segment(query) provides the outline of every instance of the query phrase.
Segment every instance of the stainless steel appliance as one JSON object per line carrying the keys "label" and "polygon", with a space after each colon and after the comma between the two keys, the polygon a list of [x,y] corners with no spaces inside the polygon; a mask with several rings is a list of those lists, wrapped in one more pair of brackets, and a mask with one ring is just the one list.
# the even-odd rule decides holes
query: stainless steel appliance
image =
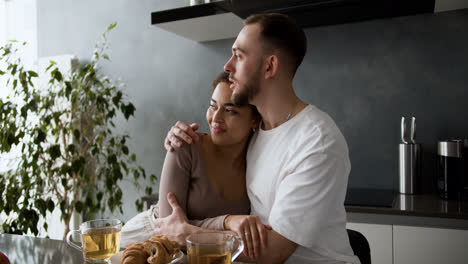
{"label": "stainless steel appliance", "polygon": [[[399,144],[399,192],[403,194],[416,194],[420,192],[421,181],[420,176],[420,144],[415,143],[416,127],[416,121],[415,117],[411,117],[407,118],[403,117],[401,119],[401,140],[403,142]],[[408,123],[410,127],[409,132],[407,129]]]}
{"label": "stainless steel appliance", "polygon": [[438,142],[438,161],[437,172],[438,179],[437,186],[440,197],[444,199],[462,199],[464,194],[465,184],[463,155],[464,145],[463,140],[447,140]]}

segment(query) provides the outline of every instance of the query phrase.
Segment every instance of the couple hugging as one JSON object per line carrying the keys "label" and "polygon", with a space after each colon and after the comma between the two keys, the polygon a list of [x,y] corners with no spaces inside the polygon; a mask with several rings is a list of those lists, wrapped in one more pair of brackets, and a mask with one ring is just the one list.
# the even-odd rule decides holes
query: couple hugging
{"label": "couple hugging", "polygon": [[302,101],[296,96],[292,84],[294,76],[306,53],[307,41],[303,30],[287,16],[278,14],[252,15],[244,21],[245,25],[232,46],[232,56],[224,67],[224,71],[214,80],[212,94],[206,116],[211,134],[195,133],[199,125],[179,122],[168,133],[165,143],[167,153],[161,176],[158,204],[131,219],[122,229],[122,243],[127,244],[144,240],[156,234],[163,234],[184,247],[187,235],[212,230],[224,230],[233,232],[243,240],[246,246],[240,260],[244,262],[275,263],[359,263],[350,246],[346,230],[346,215],[343,203],[345,197],[350,166],[346,141],[332,119],[317,108]]}

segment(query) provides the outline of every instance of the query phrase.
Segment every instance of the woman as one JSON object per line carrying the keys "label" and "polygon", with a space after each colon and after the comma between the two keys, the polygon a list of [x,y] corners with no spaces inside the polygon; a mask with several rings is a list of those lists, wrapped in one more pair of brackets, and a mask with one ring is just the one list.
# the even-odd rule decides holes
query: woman
{"label": "woman", "polygon": [[159,204],[151,206],[151,209],[138,215],[129,221],[122,229],[122,244],[125,245],[147,239],[155,234],[156,228],[153,221],[156,217],[165,217],[171,214],[171,208],[167,201],[167,194],[170,192],[174,193],[181,207],[185,212],[191,224],[208,229],[224,230],[224,220],[226,216],[235,214],[244,215],[249,214],[249,203],[245,184],[246,156],[248,142],[252,133],[258,126],[260,117],[255,107],[250,105],[234,105],[231,101],[232,91],[229,87],[229,75],[223,72],[217,76],[213,83],[212,97],[206,115],[211,134],[200,134],[200,139],[198,143],[186,144],[173,152],[167,153],[162,172],[159,193]]}

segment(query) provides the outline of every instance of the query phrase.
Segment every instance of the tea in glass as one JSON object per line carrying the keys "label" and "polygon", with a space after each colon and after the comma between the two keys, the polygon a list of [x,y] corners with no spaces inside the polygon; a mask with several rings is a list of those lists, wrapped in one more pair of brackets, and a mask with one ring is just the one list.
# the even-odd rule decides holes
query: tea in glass
{"label": "tea in glass", "polygon": [[[231,264],[238,256],[242,251],[244,247],[243,241],[239,237],[223,232],[207,232],[203,233],[198,233],[188,236],[186,240],[187,244],[188,260],[188,264]],[[234,249],[235,243],[237,246],[235,250]]]}
{"label": "tea in glass", "polygon": [[[68,233],[66,239],[69,245],[83,252],[84,259],[88,262],[95,263],[104,263],[108,261],[111,256],[119,252],[120,248],[121,230],[122,225],[120,220],[113,219],[109,220],[101,219],[99,220],[94,220],[86,222],[80,225],[80,230],[73,230]],[[74,233],[78,233],[81,237],[82,247],[72,242],[71,237]]]}
{"label": "tea in glass", "polygon": [[231,251],[226,251],[224,247],[219,246],[219,247],[213,246],[215,247],[204,248],[200,248],[192,249],[188,250],[188,259],[190,264],[231,264]]}
{"label": "tea in glass", "polygon": [[82,233],[82,242],[84,257],[87,259],[97,260],[102,259],[106,259],[119,252],[120,248],[120,243],[121,231],[114,229],[109,229],[107,230],[91,230],[86,233]]}

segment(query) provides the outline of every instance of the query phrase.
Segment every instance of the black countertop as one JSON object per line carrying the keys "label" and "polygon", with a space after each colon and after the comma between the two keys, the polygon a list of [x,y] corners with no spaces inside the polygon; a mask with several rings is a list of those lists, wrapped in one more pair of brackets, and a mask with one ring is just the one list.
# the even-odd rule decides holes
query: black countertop
{"label": "black countertop", "polygon": [[[374,194],[382,190],[368,190],[368,193],[362,193],[361,200],[368,200],[370,204],[349,204],[349,200],[344,204],[348,215],[348,222],[360,222],[380,224],[396,224],[455,228],[468,229],[468,201],[444,200],[435,195],[406,195],[392,192],[393,202],[388,206],[388,192],[384,192],[377,195]],[[387,205],[375,205],[375,200],[384,199]],[[373,197],[381,197],[374,200]],[[349,198],[349,192],[347,197]]]}
{"label": "black countertop", "polygon": [[347,212],[366,213],[382,214],[403,215],[412,216],[435,217],[457,219],[463,219],[468,220],[468,201],[443,200],[435,195],[413,195],[395,194],[394,198],[393,207],[362,206],[347,205],[346,208]]}

